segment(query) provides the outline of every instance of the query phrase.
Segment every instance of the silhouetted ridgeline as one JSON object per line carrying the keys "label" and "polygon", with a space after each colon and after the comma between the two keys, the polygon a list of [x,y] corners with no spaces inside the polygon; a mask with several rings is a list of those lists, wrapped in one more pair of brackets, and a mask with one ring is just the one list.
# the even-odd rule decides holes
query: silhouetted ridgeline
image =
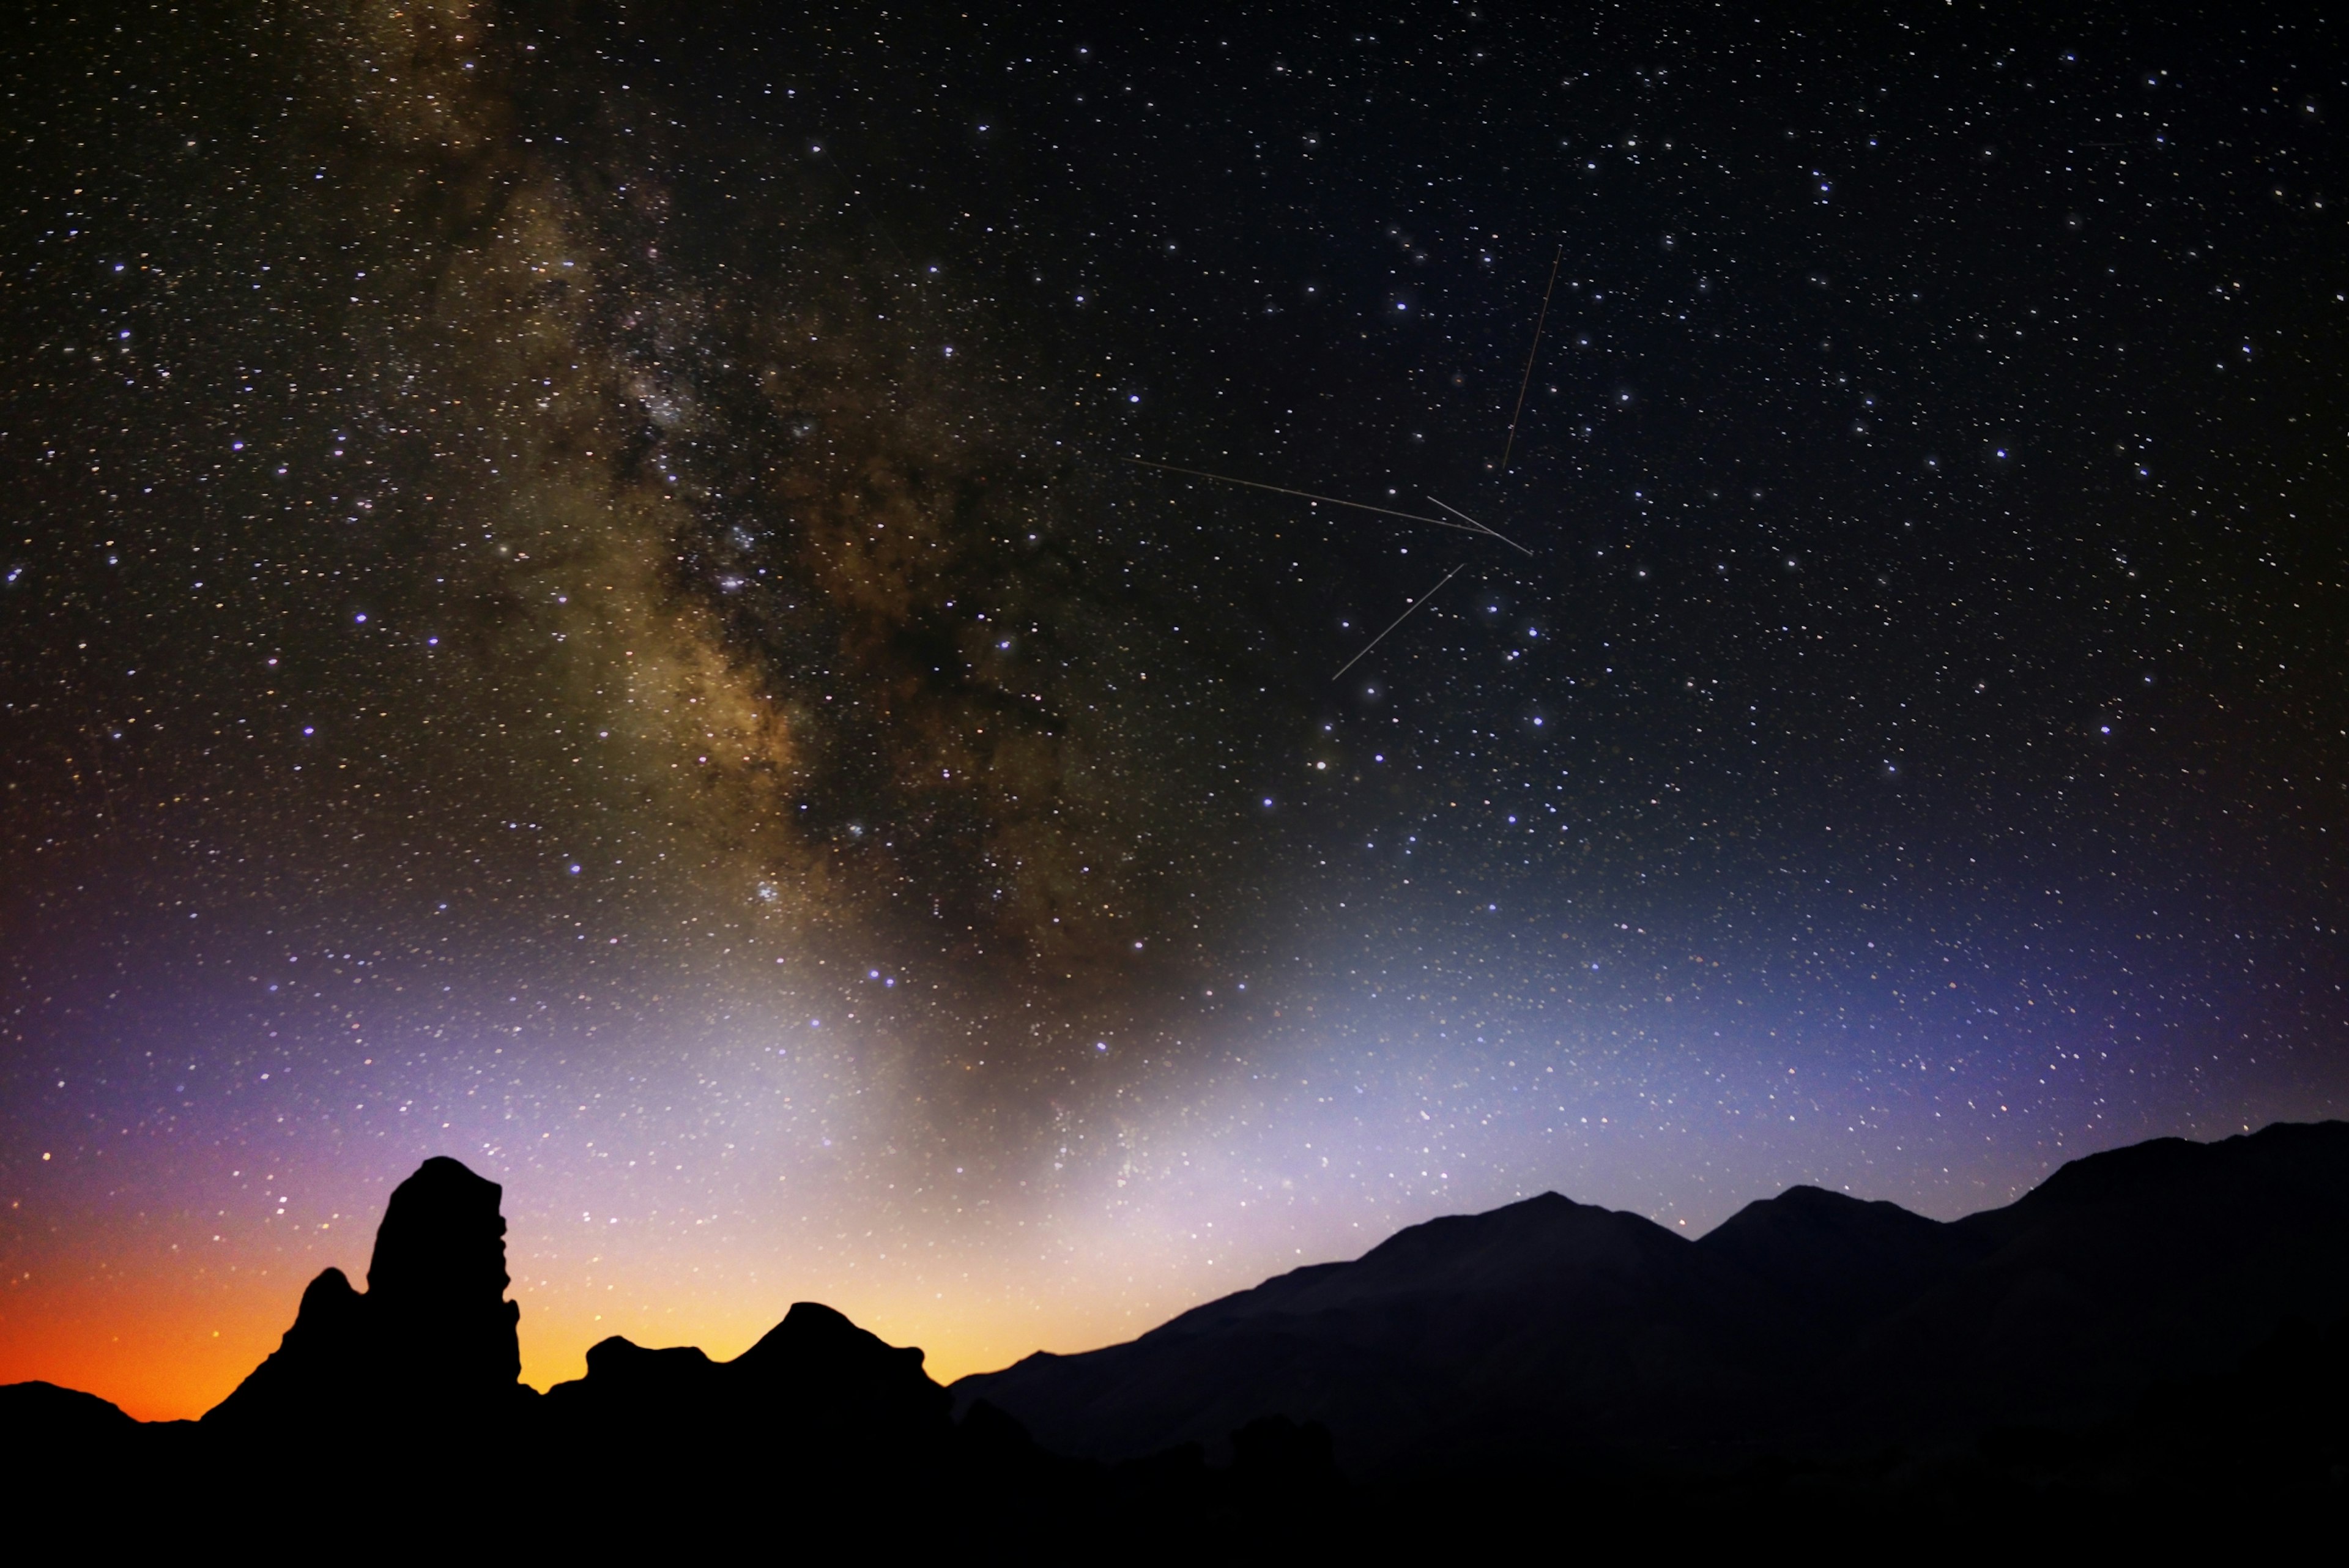
{"label": "silhouetted ridgeline", "polygon": [[538,1396],[521,1384],[497,1188],[451,1159],[430,1159],[391,1195],[363,1294],[333,1269],[311,1283],[281,1347],[201,1422],[140,1425],[97,1397],[33,1383],[0,1388],[0,1443],[20,1515],[159,1536],[210,1511],[409,1541],[606,1544],[735,1539],[956,1542],[984,1556],[1112,1531],[1124,1553],[1288,1552],[1350,1541],[1366,1549],[1571,1519],[1575,1542],[1929,1525],[1936,1529],[2243,1527],[2349,1500],[2349,1125],[2280,1126],[2210,1146],[2165,1139],[2070,1163],[2017,1204],[1948,1224],[1806,1187],[1753,1204],[1701,1241],[1553,1195],[1406,1229],[1354,1262],[1310,1266],[1189,1312],[1129,1344],[936,1385],[916,1350],[893,1346],[809,1302],[732,1362],[610,1338],[588,1352],[588,1376]]}
{"label": "silhouetted ridgeline", "polygon": [[2159,1378],[2221,1372],[2291,1317],[2330,1324],[2349,1308],[2349,1124],[2283,1125],[2210,1146],[2168,1138],[2071,1162],[2018,1203],[1949,1224],[1806,1187],[1752,1205],[1694,1242],[1642,1218],[1545,1195],[1483,1215],[1442,1219],[1402,1231],[1355,1262],[1310,1266],[1188,1312],[1131,1343],[1078,1355],[1040,1355],[956,1384],[957,1400],[990,1399],[1057,1450],[1112,1460],[1189,1440],[1211,1444],[1244,1415],[1271,1408],[1328,1423],[1350,1473],[1610,1453],[1733,1463],[1759,1451],[1828,1452],[1884,1444],[1940,1446],[2003,1423],[2080,1424],[2120,1414]]}

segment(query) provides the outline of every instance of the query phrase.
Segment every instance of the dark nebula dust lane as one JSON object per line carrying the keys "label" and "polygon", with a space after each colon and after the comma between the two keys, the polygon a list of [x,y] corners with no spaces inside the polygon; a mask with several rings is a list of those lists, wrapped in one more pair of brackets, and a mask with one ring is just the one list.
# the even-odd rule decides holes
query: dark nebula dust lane
{"label": "dark nebula dust lane", "polygon": [[527,1375],[543,1383],[606,1331],[723,1346],[817,1295],[954,1372],[1116,1337],[1279,1266],[1355,1251],[1404,1222],[1552,1189],[1697,1230],[1795,1179],[1951,1213],[2005,1200],[2071,1155],[2163,1132],[2211,1133],[2342,1107],[2343,469],[2342,52],[2333,31],[2025,13],[1737,16],[1696,5],[1567,18],[1309,8],[1227,25],[717,5],[337,2],[31,9],[7,69],[0,603],[1,1373],[96,1386],[142,1414],[192,1413],[229,1386],[385,1181],[447,1152],[505,1185]]}

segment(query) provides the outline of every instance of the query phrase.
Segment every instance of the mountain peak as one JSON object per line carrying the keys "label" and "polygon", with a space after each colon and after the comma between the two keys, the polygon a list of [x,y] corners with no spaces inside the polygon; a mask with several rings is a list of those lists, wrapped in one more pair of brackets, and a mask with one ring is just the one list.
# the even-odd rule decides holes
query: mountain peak
{"label": "mountain peak", "polygon": [[1868,1200],[1810,1185],[1796,1185],[1774,1197],[1752,1202],[1694,1243],[1700,1250],[1734,1264],[1801,1308],[1818,1334],[1837,1335],[1916,1296],[1983,1253],[1984,1244],[1965,1232],[1883,1200]]}

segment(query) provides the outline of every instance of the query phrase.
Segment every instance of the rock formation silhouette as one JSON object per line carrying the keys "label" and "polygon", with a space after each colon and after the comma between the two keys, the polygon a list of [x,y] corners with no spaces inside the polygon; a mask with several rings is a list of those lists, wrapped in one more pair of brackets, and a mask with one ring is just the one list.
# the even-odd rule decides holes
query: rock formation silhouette
{"label": "rock formation silhouette", "polygon": [[659,1447],[641,1462],[658,1475],[691,1476],[698,1485],[748,1469],[823,1477],[834,1490],[876,1475],[937,1488],[956,1437],[949,1394],[923,1371],[920,1349],[893,1346],[821,1303],[802,1302],[753,1346],[730,1362],[715,1362],[695,1347],[646,1348],[616,1335],[589,1349],[587,1376],[551,1387],[539,1412],[538,1430],[566,1451],[585,1454],[639,1445],[657,1433]]}
{"label": "rock formation silhouette", "polygon": [[518,1304],[507,1300],[502,1189],[450,1158],[430,1158],[394,1190],[377,1236],[366,1293],[356,1293],[340,1269],[328,1268],[311,1282],[280,1347],[202,1420],[206,1427],[251,1438],[355,1429],[384,1434],[414,1425],[473,1421],[507,1413],[533,1394],[519,1382]]}

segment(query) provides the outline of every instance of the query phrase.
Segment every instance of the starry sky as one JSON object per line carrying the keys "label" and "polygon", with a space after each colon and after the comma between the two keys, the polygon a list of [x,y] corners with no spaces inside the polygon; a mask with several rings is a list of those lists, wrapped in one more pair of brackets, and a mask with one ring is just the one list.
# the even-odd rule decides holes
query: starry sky
{"label": "starry sky", "polygon": [[2349,292],[2340,28],[2233,12],[2179,27],[2135,7],[1288,6],[1256,19],[606,0],[39,4],[5,59],[0,291],[0,1379],[50,1377],[156,1417],[199,1414],[272,1347],[313,1272],[360,1269],[388,1185],[440,1152],[502,1181],[527,1379],[574,1376],[604,1334],[737,1352],[801,1298],[826,1300],[951,1375],[1114,1340],[1296,1262],[1356,1254],[1402,1224],[1552,1189],[1696,1232],[1801,1179],[1951,1216],[2008,1200],[2069,1157],[2161,1134],[2209,1137],[2349,1106],[2340,909],[2349,733],[2343,533]]}

